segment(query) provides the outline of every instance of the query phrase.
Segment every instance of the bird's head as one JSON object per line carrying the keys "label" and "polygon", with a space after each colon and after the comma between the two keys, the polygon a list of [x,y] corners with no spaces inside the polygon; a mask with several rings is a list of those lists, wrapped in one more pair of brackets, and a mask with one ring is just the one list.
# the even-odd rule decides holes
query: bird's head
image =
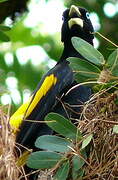
{"label": "bird's head", "polygon": [[93,40],[94,36],[93,34],[94,30],[90,19],[88,11],[86,9],[79,7],[74,6],[76,5],[72,5],[70,9],[65,10],[63,14],[63,20],[62,31],[61,38],[62,42],[68,43],[67,42],[72,40],[70,39],[74,36],[80,37],[81,38],[87,41],[92,44],[93,44]]}

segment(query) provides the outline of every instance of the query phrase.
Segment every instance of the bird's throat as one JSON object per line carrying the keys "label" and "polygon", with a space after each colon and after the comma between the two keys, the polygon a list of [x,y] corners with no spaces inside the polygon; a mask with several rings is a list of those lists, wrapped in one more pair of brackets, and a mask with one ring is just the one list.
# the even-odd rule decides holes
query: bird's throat
{"label": "bird's throat", "polygon": [[71,42],[70,43],[66,43],[68,44],[64,43],[64,47],[60,60],[64,60],[68,58],[69,57],[77,57],[82,58],[82,56],[76,51]]}

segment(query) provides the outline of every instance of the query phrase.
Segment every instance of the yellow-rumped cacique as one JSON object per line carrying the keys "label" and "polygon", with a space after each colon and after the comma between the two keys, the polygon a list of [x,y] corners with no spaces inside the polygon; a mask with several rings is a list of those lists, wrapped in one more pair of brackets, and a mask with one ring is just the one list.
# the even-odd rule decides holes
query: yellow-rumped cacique
{"label": "yellow-rumped cacique", "polygon": [[[66,94],[66,92],[76,84],[77,84],[74,79],[74,74],[72,70],[69,65],[69,63],[66,59],[69,57],[76,57],[83,58],[74,48],[72,45],[71,40],[72,37],[75,36],[79,37],[85,40],[89,43],[93,45],[93,40],[94,36],[93,33],[94,29],[90,20],[88,11],[86,9],[72,5],[69,9],[65,10],[63,14],[63,22],[61,32],[61,40],[64,44],[64,48],[62,54],[59,59],[56,65],[43,76],[36,89],[32,94],[28,101],[22,105],[20,107],[10,118],[10,125],[14,130],[16,134],[16,143],[20,144],[30,149],[36,150],[34,145],[35,141],[39,136],[44,135],[49,135],[54,132],[44,123],[39,123],[44,120],[45,116],[50,112],[57,112],[65,116],[64,110],[61,104],[57,99],[57,97],[61,97],[63,93],[63,101],[72,104],[82,103],[88,100],[91,95],[91,88],[84,86],[80,86],[72,90]],[[26,149],[19,146],[22,152]],[[40,121],[36,123],[35,121]],[[78,111],[81,109],[77,110]]]}

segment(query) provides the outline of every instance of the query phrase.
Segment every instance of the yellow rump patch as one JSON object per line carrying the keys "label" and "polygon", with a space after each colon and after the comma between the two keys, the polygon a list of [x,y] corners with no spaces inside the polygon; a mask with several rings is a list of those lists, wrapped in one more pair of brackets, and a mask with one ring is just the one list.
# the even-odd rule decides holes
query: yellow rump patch
{"label": "yellow rump patch", "polygon": [[42,97],[46,95],[46,94],[50,89],[52,86],[56,84],[57,80],[57,78],[53,75],[55,74],[50,74],[52,75],[47,76],[42,84],[40,88],[36,93],[35,95],[31,96],[27,102],[20,106],[20,108],[11,116],[10,120],[10,124],[11,126],[15,131],[18,130],[18,129],[22,122],[24,118],[28,117],[34,109],[36,106],[40,101]]}

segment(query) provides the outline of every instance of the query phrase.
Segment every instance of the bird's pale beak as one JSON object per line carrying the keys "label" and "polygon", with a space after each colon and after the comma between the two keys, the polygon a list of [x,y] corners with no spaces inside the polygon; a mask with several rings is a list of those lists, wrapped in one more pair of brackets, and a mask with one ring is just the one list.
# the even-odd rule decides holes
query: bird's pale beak
{"label": "bird's pale beak", "polygon": [[[82,29],[83,27],[83,20],[79,17],[81,17],[81,12],[80,14],[79,8],[78,8],[74,5],[72,5],[70,9],[69,14],[70,20],[68,21],[68,25],[70,29],[71,29],[73,25],[79,25]],[[74,14],[78,15],[76,16],[78,17],[73,17]]]}
{"label": "bird's pale beak", "polygon": [[82,15],[81,14],[78,8],[74,5],[72,5],[69,12],[69,17],[72,17],[74,13],[76,13],[78,17]]}

